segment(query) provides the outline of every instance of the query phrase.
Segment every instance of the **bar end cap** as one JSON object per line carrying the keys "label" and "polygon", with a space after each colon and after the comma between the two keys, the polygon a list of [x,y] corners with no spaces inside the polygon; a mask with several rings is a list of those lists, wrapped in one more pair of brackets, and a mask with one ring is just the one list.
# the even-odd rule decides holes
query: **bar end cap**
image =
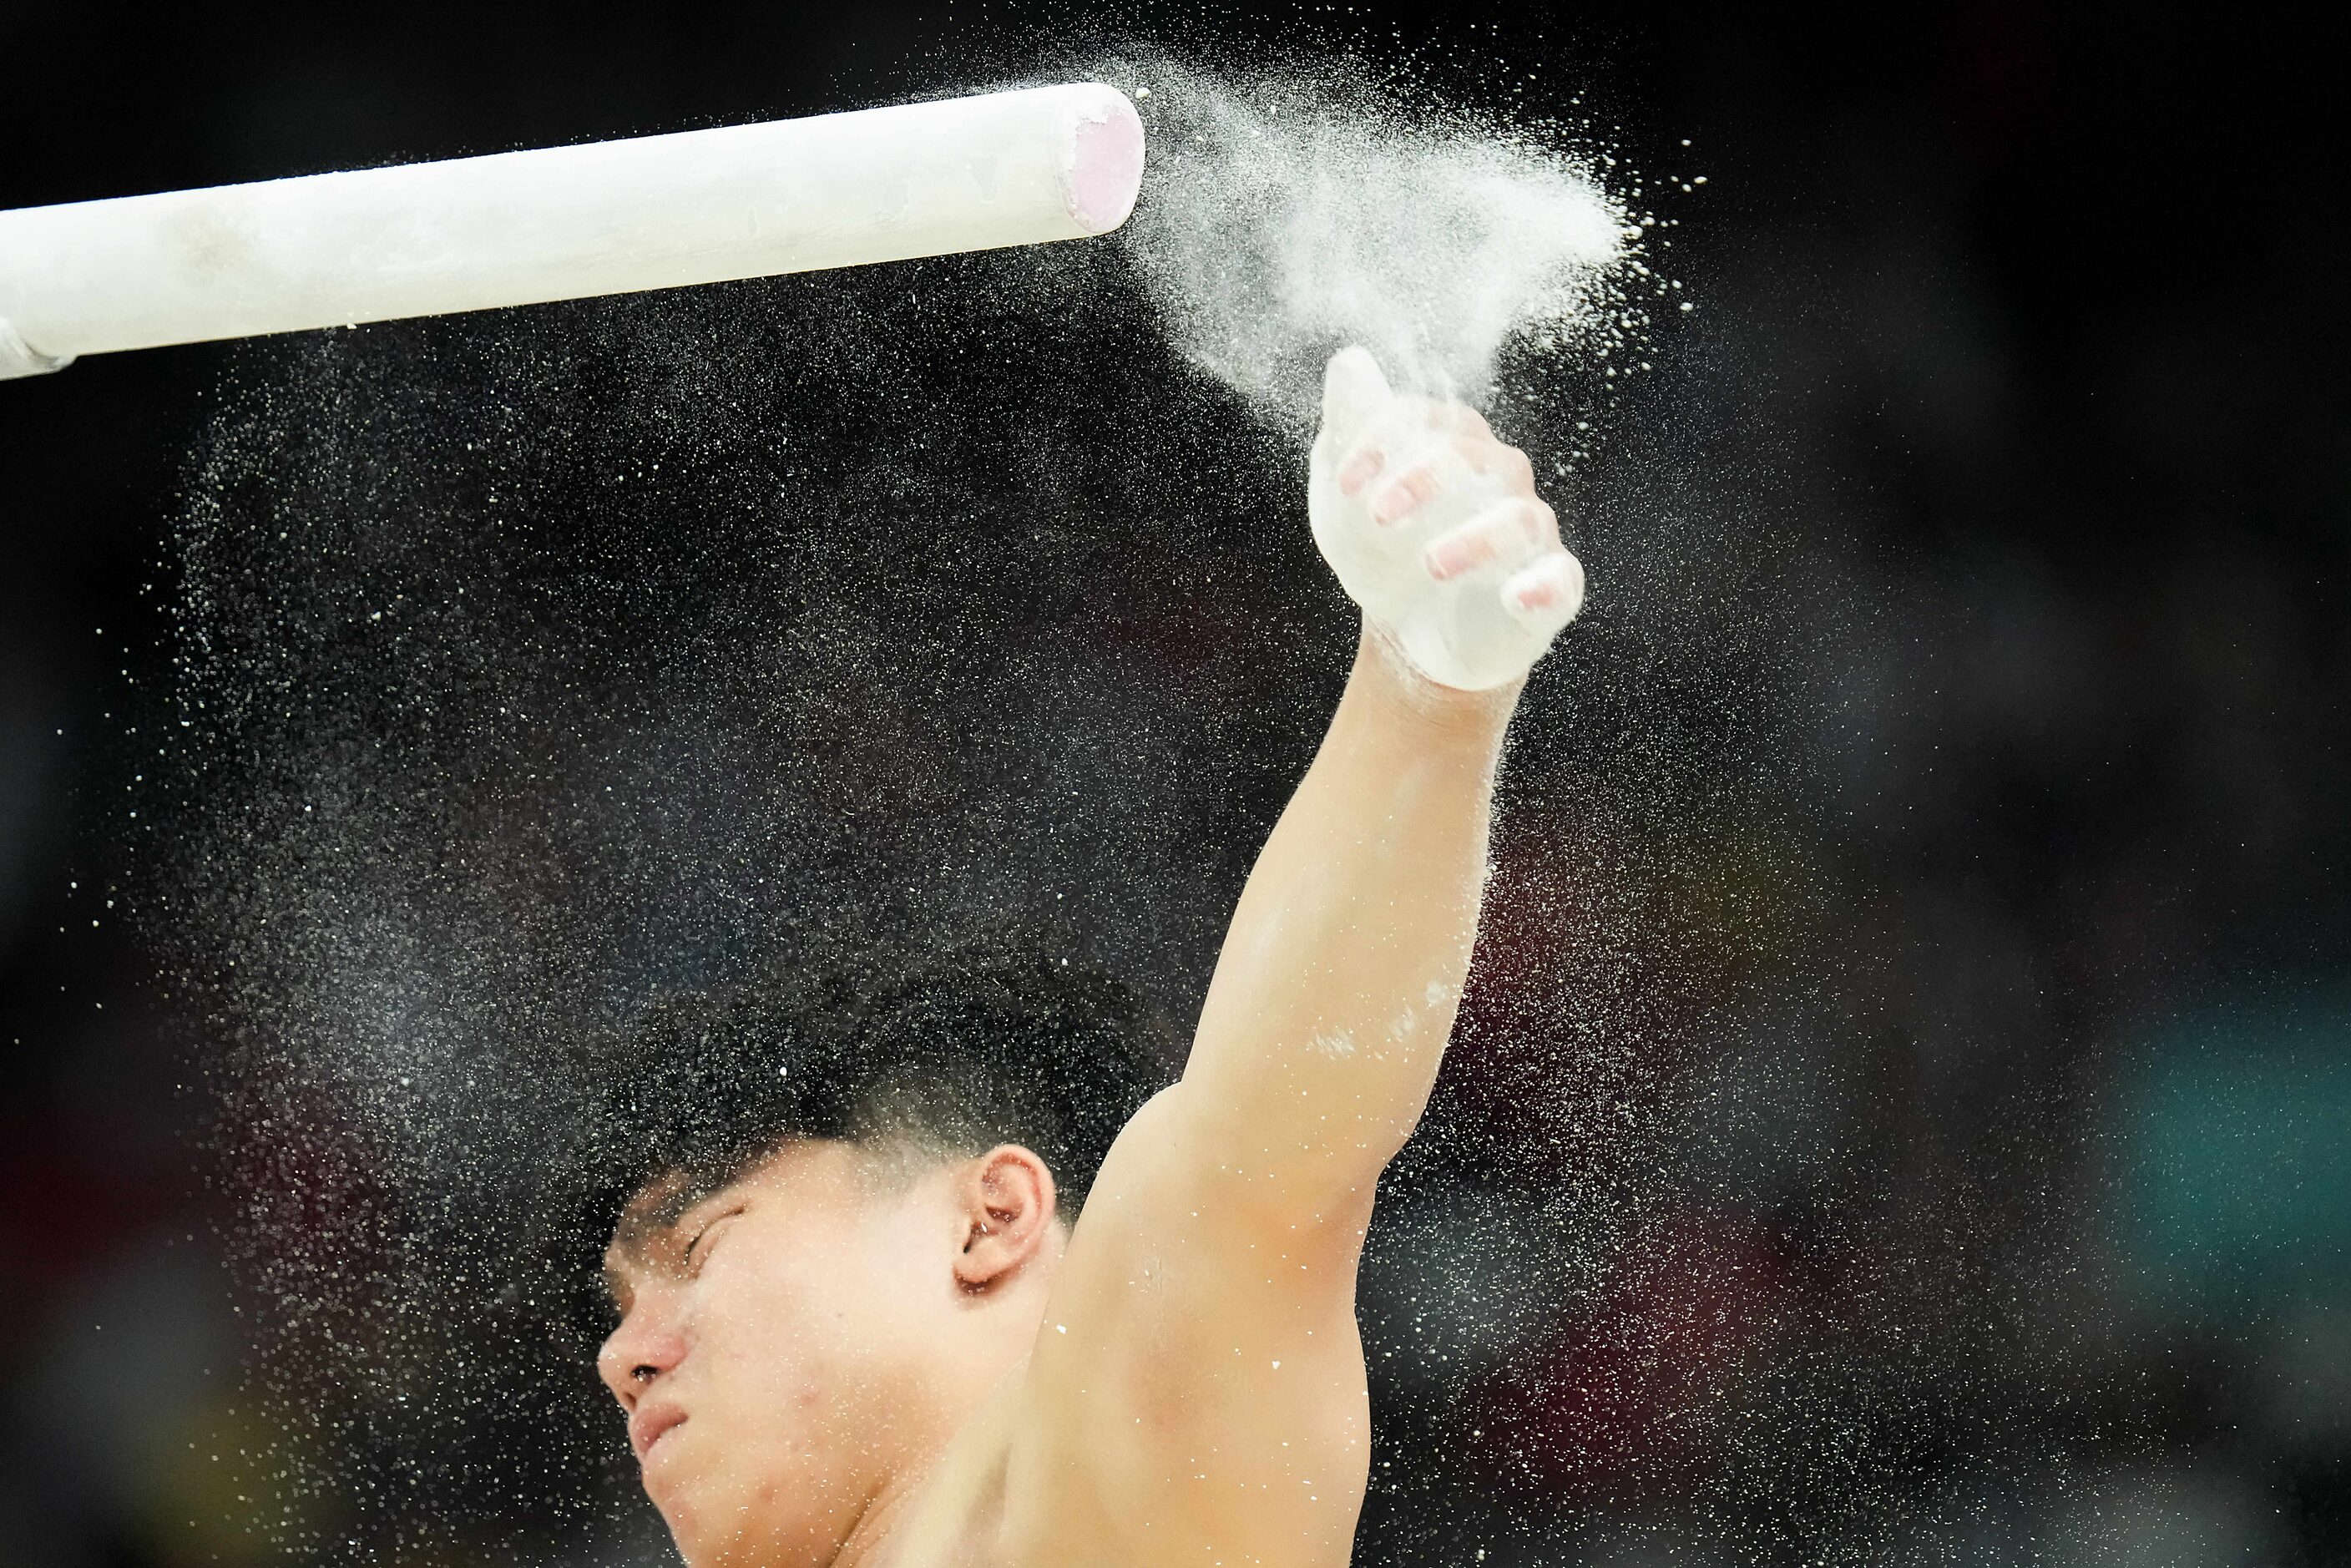
{"label": "bar end cap", "polygon": [[1087,235],[1102,235],[1117,228],[1126,221],[1136,202],[1144,164],[1144,131],[1135,108],[1123,93],[1105,84],[1089,83],[1090,91],[1073,111],[1065,175],[1068,207],[1072,217]]}

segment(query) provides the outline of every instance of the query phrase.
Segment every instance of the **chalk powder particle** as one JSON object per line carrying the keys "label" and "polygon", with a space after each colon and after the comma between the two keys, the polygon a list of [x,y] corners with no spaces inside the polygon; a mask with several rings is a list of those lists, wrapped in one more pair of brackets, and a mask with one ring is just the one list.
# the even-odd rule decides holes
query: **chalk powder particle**
{"label": "chalk powder particle", "polygon": [[[953,380],[881,271],[254,345],[207,435],[179,530],[179,773],[192,822],[171,908],[212,974],[197,1001],[219,1053],[223,1125],[272,1155],[238,1180],[237,1260],[280,1320],[266,1354],[283,1532],[300,1542],[329,1515],[304,1512],[366,1434],[466,1482],[360,1500],[368,1531],[451,1527],[497,1487],[595,1516],[611,1413],[575,1380],[581,1349],[538,1333],[566,1286],[523,1218],[587,1177],[578,1124],[604,1070],[603,1036],[661,988],[726,978],[816,912],[862,929],[1005,909],[1034,921],[1043,889],[1088,888],[1073,924],[1167,934],[1105,955],[1122,970],[1196,979],[1231,905],[1219,838],[1255,830],[1227,780],[1270,744],[1257,729],[1201,731],[1201,716],[1317,686],[1311,661],[1235,632],[1215,664],[1131,679],[1066,610],[1105,568],[1081,478],[1217,447],[1165,406],[1153,358],[1102,424],[1022,441],[1018,484],[945,418],[926,439],[901,440],[908,407],[934,419]],[[1369,345],[1399,383],[1486,400],[1525,352],[1611,353],[1639,328],[1619,285],[1640,269],[1638,230],[1563,138],[1299,78],[1214,78],[1162,62],[1099,77],[1134,85],[1153,140],[1144,204],[1113,246],[914,265],[956,329],[1001,328],[1006,343],[1058,343],[1050,298],[1020,296],[1024,277],[1118,279],[1122,255],[1175,350],[1272,430],[1311,431],[1322,360],[1347,341]],[[1196,486],[1191,512],[1119,517],[1119,549],[1157,529],[1198,549]],[[522,1409],[553,1441],[514,1446],[473,1414]],[[1042,577],[1065,589],[1015,614],[998,601]],[[1203,574],[1198,605],[1234,598],[1226,573]],[[1015,357],[994,392],[1044,379]],[[1219,441],[1242,422],[1207,399]]]}
{"label": "chalk powder particle", "polygon": [[1397,384],[1482,402],[1492,390],[1499,358],[1513,342],[1541,349],[1614,341],[1626,329],[1615,280],[1637,247],[1640,230],[1583,161],[1523,127],[1501,127],[1421,104],[1380,103],[1282,77],[1256,81],[1214,78],[1160,61],[1145,110],[1153,142],[1144,194],[1124,240],[1173,344],[1196,366],[1236,391],[1262,419],[1296,431],[1311,430],[1323,361],[1351,341],[1371,348]]}

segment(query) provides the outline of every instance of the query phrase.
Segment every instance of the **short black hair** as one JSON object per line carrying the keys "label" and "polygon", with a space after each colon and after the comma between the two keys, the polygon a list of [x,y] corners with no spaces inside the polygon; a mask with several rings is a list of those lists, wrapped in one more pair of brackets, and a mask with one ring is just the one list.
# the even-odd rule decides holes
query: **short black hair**
{"label": "short black hair", "polygon": [[657,1180],[678,1176],[695,1193],[716,1191],[792,1140],[904,1141],[947,1155],[977,1155],[1002,1142],[1029,1146],[1051,1169],[1063,1211],[1074,1218],[1116,1135],[1144,1101],[1176,1076],[1177,1040],[1164,1019],[1123,980],[1062,956],[990,936],[921,952],[871,952],[770,967],[734,984],[676,992],[655,1001],[622,1037],[591,1140],[598,1177],[587,1223],[598,1230],[598,1251],[629,1199]]}

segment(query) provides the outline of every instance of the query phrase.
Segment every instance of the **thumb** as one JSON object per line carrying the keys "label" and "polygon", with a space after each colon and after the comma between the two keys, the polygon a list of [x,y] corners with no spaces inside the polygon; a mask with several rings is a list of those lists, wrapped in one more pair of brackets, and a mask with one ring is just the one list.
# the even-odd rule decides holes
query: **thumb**
{"label": "thumb", "polygon": [[1322,420],[1323,434],[1335,444],[1349,441],[1394,394],[1375,359],[1368,350],[1357,344],[1339,350],[1328,362],[1323,384]]}

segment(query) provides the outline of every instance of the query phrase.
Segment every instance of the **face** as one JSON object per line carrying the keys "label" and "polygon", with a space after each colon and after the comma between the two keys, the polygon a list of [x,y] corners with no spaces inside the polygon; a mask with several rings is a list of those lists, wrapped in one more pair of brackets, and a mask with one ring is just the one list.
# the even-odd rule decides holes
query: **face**
{"label": "face", "polygon": [[608,1280],[622,1320],[599,1354],[599,1373],[622,1406],[645,1486],[692,1568],[830,1561],[886,1483],[951,1428],[968,1392],[942,1363],[973,1330],[951,1260],[960,1240],[950,1171],[931,1179],[884,1181],[851,1145],[812,1140],[790,1145],[736,1182],[699,1198],[674,1180],[647,1188],[625,1210],[606,1257]]}

